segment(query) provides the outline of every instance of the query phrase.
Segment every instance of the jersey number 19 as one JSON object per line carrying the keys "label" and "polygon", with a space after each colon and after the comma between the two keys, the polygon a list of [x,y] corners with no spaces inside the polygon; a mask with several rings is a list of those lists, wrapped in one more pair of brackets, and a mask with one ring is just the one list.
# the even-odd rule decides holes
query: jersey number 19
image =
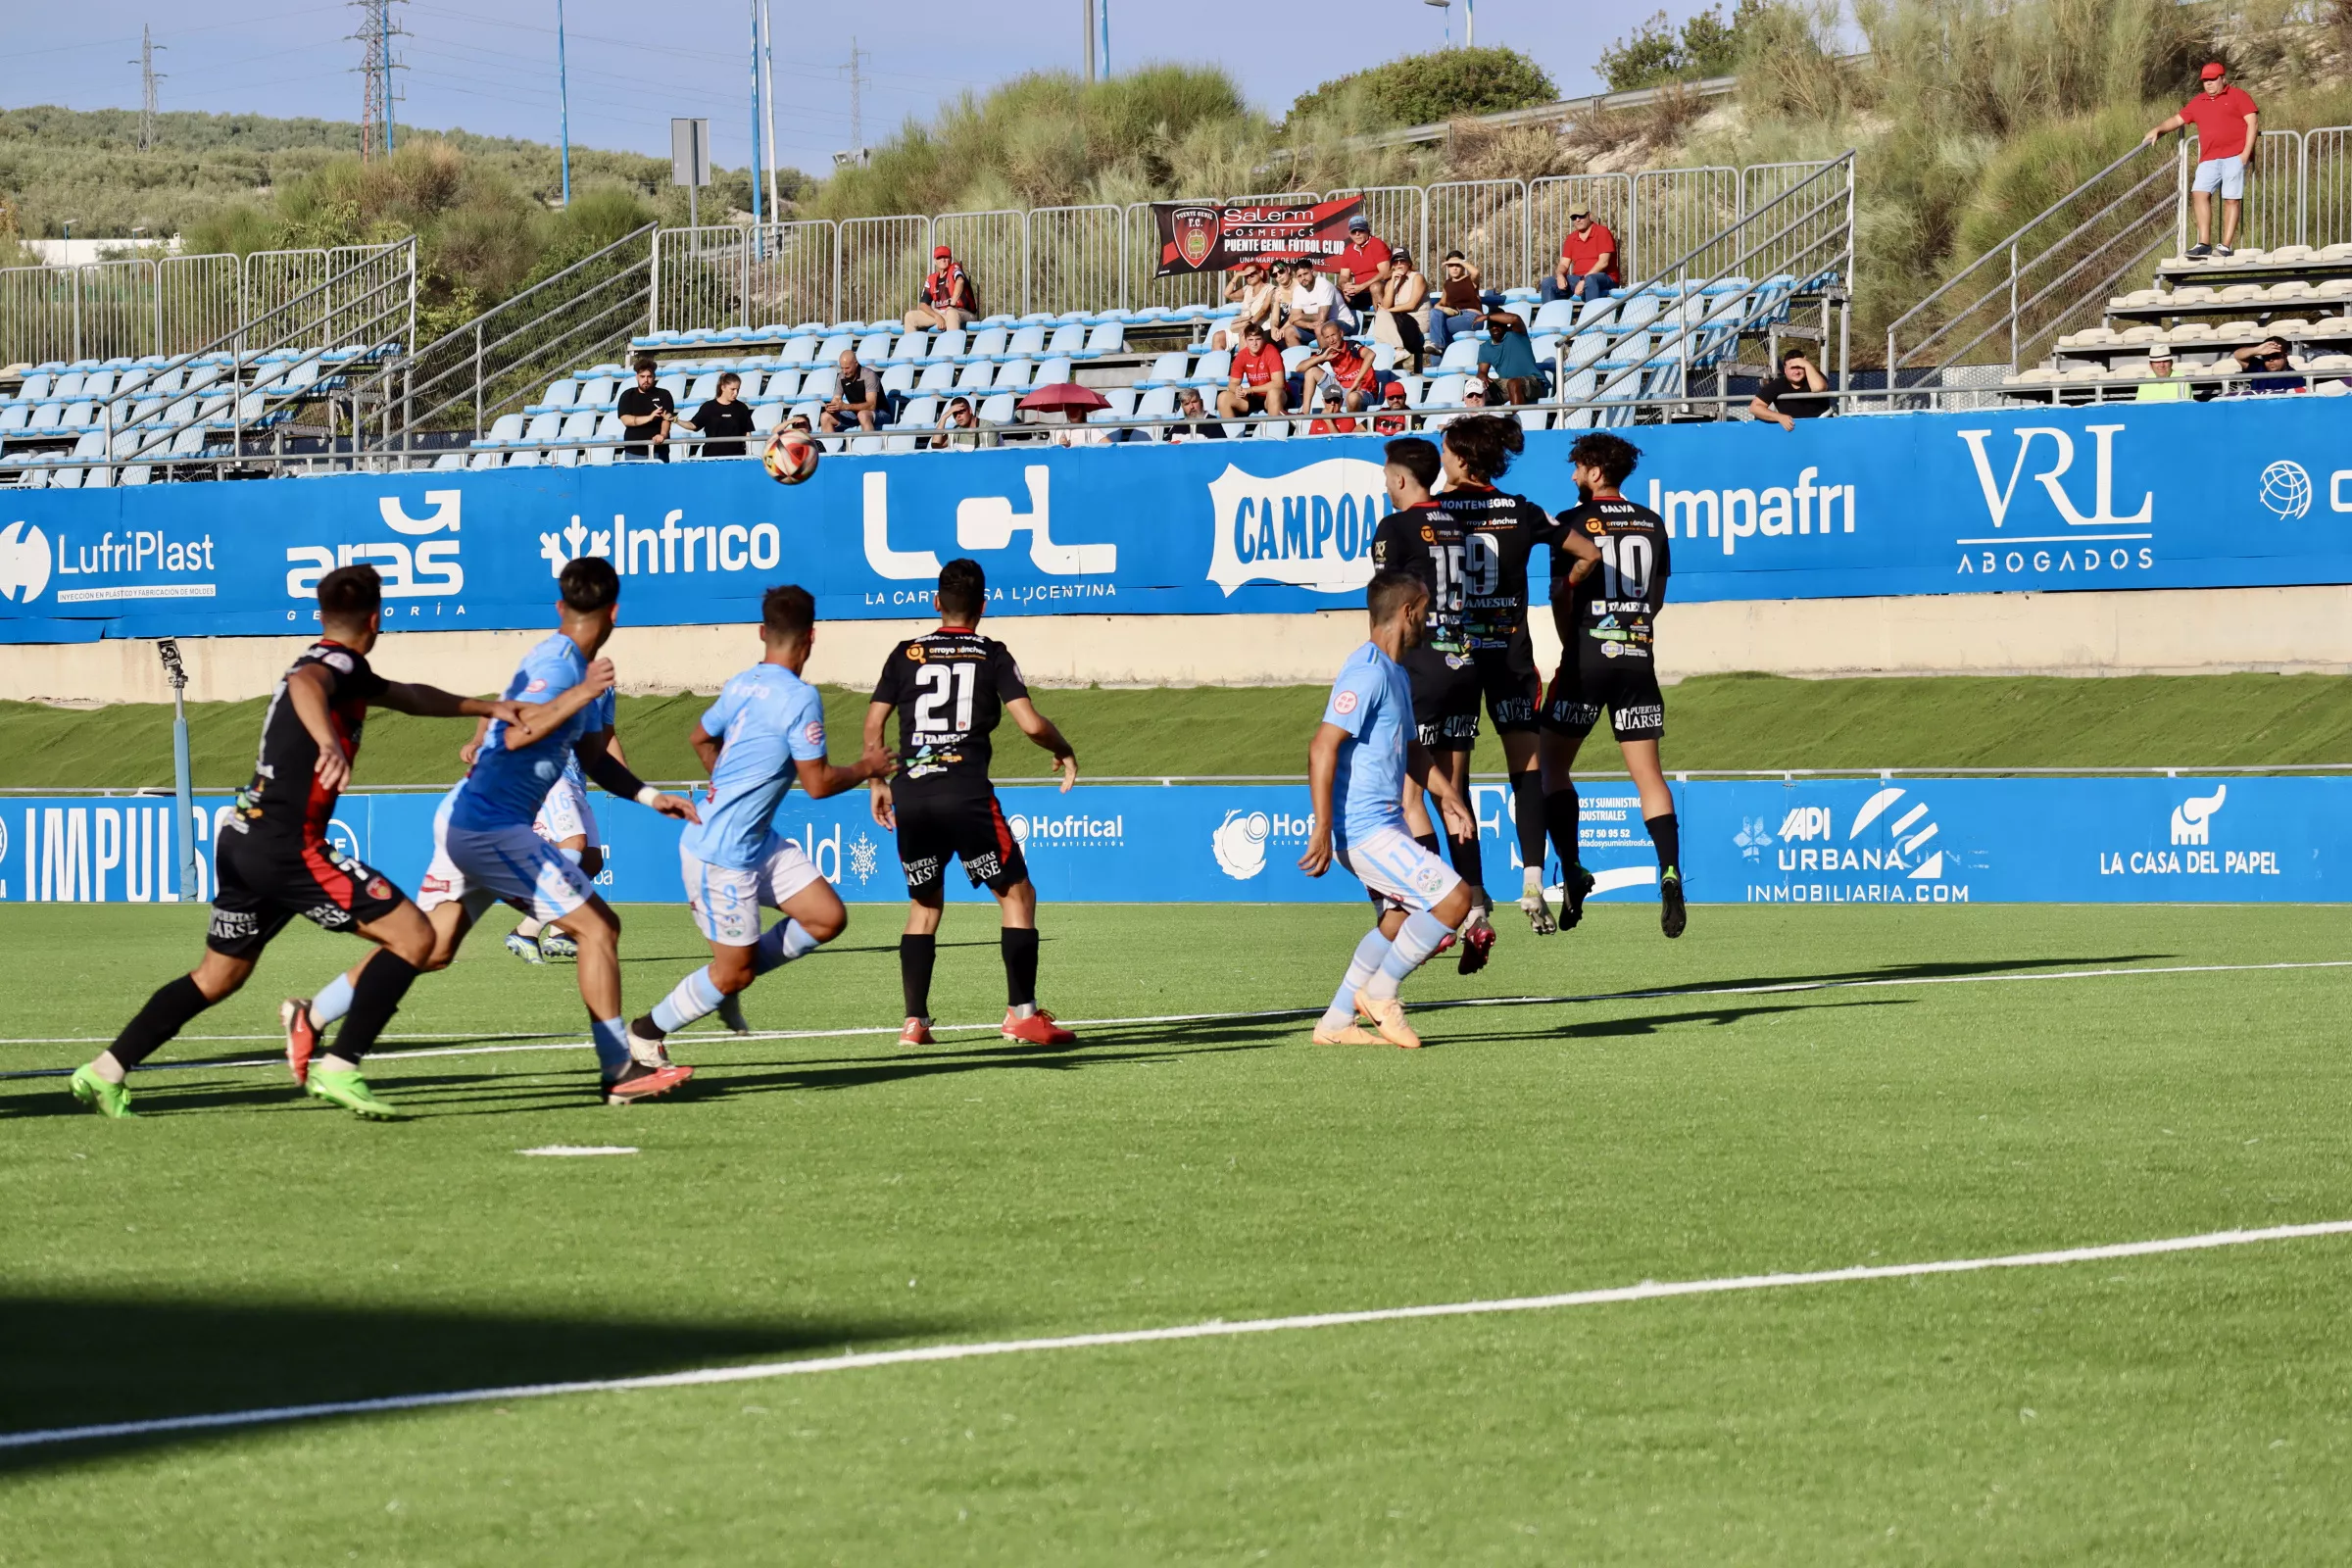
{"label": "jersey number 19", "polygon": [[952,701],[954,706],[954,724],[950,733],[967,734],[972,724],[977,666],[969,662],[949,664],[927,663],[916,672],[916,684],[921,690],[914,707],[914,724],[917,731],[927,733],[950,729],[941,716]]}

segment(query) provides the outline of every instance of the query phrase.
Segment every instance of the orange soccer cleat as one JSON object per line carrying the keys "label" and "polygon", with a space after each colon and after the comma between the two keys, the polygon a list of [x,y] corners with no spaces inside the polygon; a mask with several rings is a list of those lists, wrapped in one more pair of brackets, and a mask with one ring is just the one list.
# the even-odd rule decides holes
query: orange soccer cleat
{"label": "orange soccer cleat", "polygon": [[309,999],[286,999],[280,1006],[281,1025],[285,1031],[287,1063],[296,1084],[307,1088],[311,1061],[316,1052],[318,1041],[317,1031],[311,1016]]}
{"label": "orange soccer cleat", "polygon": [[1000,1032],[1003,1038],[1040,1046],[1060,1046],[1074,1043],[1077,1038],[1074,1033],[1059,1026],[1050,1012],[1042,1008],[1025,1018],[1016,1017],[1009,1008]]}
{"label": "orange soccer cleat", "polygon": [[1400,1049],[1414,1050],[1422,1048],[1422,1040],[1406,1021],[1400,1001],[1395,998],[1374,999],[1359,991],[1354,1001],[1357,1009],[1371,1019],[1383,1039]]}

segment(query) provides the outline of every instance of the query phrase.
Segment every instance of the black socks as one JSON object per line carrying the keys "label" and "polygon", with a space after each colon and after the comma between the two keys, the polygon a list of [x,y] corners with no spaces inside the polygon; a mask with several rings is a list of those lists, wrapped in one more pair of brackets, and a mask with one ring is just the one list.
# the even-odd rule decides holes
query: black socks
{"label": "black socks", "polygon": [[931,934],[903,934],[899,949],[906,1018],[925,1018],[929,1017],[928,999],[936,955],[936,936]]}
{"label": "black socks", "polygon": [[332,1054],[357,1064],[371,1047],[395,1011],[419,970],[387,949],[377,951],[363,967],[353,990],[353,1001],[335,1040]]}
{"label": "black socks", "polygon": [[1483,852],[1479,836],[1474,829],[1470,836],[1456,838],[1448,831],[1447,840],[1451,863],[1462,879],[1474,888],[1484,888]]}
{"label": "black socks", "polygon": [[1580,862],[1579,844],[1581,802],[1576,789],[1571,785],[1544,796],[1543,814],[1552,846],[1561,860],[1564,880]]}
{"label": "black socks", "polygon": [[1659,816],[1645,818],[1645,826],[1652,840],[1661,870],[1661,875],[1672,874],[1679,877],[1679,824],[1676,814],[1671,811]]}
{"label": "black socks", "polygon": [[157,990],[137,1015],[122,1030],[110,1050],[116,1060],[125,1069],[135,1066],[174,1037],[186,1023],[211,1005],[190,975],[182,974]]}
{"label": "black socks", "polygon": [[1039,933],[1033,928],[1004,928],[1001,932],[1001,951],[1006,977],[1007,1004],[1014,1007],[1034,1006],[1039,959]]}
{"label": "black socks", "polygon": [[1548,812],[1540,768],[1511,775],[1510,783],[1513,813],[1522,866],[1543,869]]}

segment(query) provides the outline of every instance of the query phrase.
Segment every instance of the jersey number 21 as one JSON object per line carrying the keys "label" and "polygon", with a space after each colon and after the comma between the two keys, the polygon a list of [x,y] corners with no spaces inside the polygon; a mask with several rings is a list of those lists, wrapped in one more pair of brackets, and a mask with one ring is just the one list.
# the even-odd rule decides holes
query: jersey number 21
{"label": "jersey number 21", "polygon": [[968,662],[950,664],[927,663],[916,672],[916,683],[921,692],[914,706],[915,729],[924,733],[951,729],[941,715],[953,701],[954,720],[951,733],[968,733],[972,723],[977,667]]}

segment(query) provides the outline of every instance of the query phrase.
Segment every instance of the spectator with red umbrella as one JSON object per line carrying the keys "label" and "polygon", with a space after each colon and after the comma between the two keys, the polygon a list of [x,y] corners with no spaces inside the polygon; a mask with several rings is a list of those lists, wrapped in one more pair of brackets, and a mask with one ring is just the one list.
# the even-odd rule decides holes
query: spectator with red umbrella
{"label": "spectator with red umbrella", "polygon": [[1060,413],[1066,416],[1067,425],[1053,432],[1052,441],[1059,446],[1100,445],[1110,439],[1109,430],[1088,424],[1088,417],[1093,412],[1110,407],[1109,402],[1097,391],[1074,382],[1058,382],[1036,388],[1019,401],[1018,408],[1023,411],[1047,415]]}

